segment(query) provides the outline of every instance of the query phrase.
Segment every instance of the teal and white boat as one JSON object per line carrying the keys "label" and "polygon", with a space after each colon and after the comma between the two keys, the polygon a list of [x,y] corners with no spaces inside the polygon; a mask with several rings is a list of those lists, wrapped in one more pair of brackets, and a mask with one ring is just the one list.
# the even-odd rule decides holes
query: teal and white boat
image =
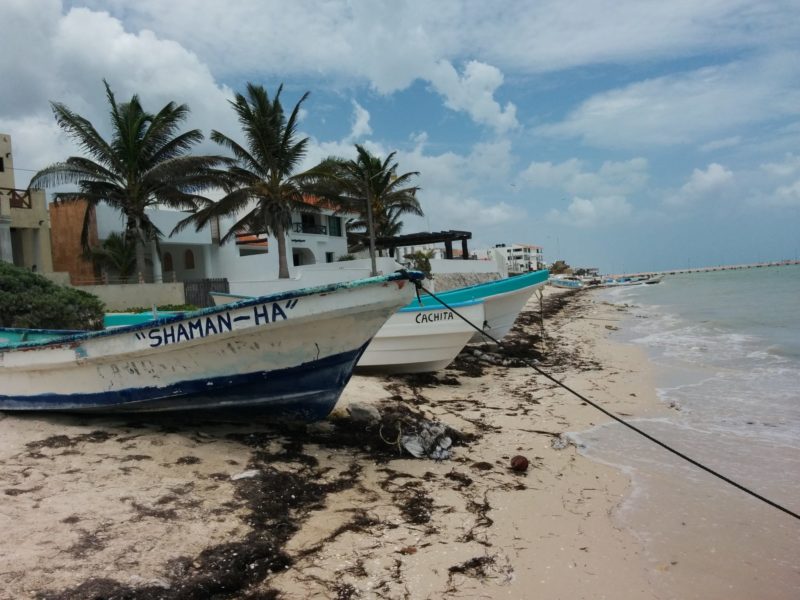
{"label": "teal and white boat", "polygon": [[[517,317],[536,289],[540,288],[547,283],[550,273],[546,270],[540,270],[521,275],[461,288],[445,291],[434,294],[443,301],[450,305],[461,302],[482,300],[484,304],[484,321],[482,330],[496,340],[502,340],[512,328]],[[436,306],[439,302],[431,296],[422,296],[421,300],[424,306]],[[484,342],[489,340],[477,331],[471,339],[475,342]]]}
{"label": "teal and white boat", "polygon": [[582,280],[573,276],[561,275],[557,275],[550,278],[549,283],[552,287],[555,287],[567,289],[579,289],[583,288],[584,284]]}

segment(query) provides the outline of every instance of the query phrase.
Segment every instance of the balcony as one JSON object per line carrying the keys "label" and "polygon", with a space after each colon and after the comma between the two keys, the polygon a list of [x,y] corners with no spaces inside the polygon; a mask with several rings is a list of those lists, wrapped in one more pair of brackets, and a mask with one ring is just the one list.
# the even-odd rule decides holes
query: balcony
{"label": "balcony", "polygon": [[327,235],[327,226],[319,224],[299,223],[293,223],[292,228],[293,232],[298,233],[312,234],[323,235]]}
{"label": "balcony", "polygon": [[31,196],[28,190],[24,190],[9,188],[0,188],[0,196],[8,196],[10,208],[25,209],[31,209],[32,207]]}

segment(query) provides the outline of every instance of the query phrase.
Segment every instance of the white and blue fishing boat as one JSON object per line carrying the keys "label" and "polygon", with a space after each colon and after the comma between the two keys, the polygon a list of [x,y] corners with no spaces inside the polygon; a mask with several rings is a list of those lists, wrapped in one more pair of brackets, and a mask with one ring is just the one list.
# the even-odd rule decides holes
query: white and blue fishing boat
{"label": "white and blue fishing boat", "polygon": [[412,298],[418,273],[395,274],[241,300],[224,306],[166,316],[143,323],[90,332],[0,329],[0,411],[40,411],[141,412],[187,410],[250,409],[282,417],[312,420],[323,418],[332,410],[367,344],[389,317]]}
{"label": "white and blue fishing boat", "polygon": [[[440,304],[433,306],[420,306],[416,299],[390,317],[375,335],[357,364],[358,370],[385,373],[414,373],[433,372],[444,368],[451,363],[471,338],[475,330],[472,324],[480,329],[484,320],[483,300],[474,300],[456,303],[452,306],[464,319]],[[210,292],[217,306],[248,298],[242,295],[218,292]]]}
{"label": "white and blue fishing boat", "polygon": [[419,306],[416,301],[395,313],[377,333],[356,366],[360,370],[387,373],[415,373],[432,372],[446,368],[470,340],[475,331],[474,326],[481,327],[484,320],[484,305],[482,299],[455,303],[451,310],[442,306]]}
{"label": "white and blue fishing boat", "polygon": [[[548,280],[549,274],[547,270],[540,270],[525,274],[434,294],[449,305],[462,302],[482,300],[484,304],[484,322],[481,329],[498,341],[505,337],[512,328],[517,317],[536,289],[541,288]],[[440,302],[431,296],[422,295],[423,306],[436,306]],[[476,331],[472,337],[473,342],[484,342],[490,340]]]}
{"label": "white and blue fishing boat", "polygon": [[548,283],[553,287],[578,290],[583,288],[584,284],[582,280],[576,277],[572,276],[557,275],[550,278]]}

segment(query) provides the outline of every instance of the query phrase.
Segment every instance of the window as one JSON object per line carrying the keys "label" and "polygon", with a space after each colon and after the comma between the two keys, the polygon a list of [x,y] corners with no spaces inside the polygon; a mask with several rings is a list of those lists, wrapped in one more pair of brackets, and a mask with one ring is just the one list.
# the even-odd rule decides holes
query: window
{"label": "window", "polygon": [[193,270],[195,267],[195,259],[192,250],[187,249],[184,256],[185,270]]}
{"label": "window", "polygon": [[329,235],[333,236],[342,237],[341,219],[338,217],[332,216],[328,216],[329,230]]}
{"label": "window", "polygon": [[166,252],[163,256],[163,270],[166,272],[170,272],[174,271],[173,260],[172,256],[170,252]]}
{"label": "window", "polygon": [[0,172],[4,172],[4,160],[1,156],[0,159]]}
{"label": "window", "polygon": [[334,252],[327,252],[325,253],[326,261],[327,263],[331,263],[334,262]]}

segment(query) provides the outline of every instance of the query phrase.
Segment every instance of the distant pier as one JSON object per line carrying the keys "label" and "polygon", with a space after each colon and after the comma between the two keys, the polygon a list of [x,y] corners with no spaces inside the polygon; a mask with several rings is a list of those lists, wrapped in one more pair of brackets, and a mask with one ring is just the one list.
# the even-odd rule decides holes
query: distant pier
{"label": "distant pier", "polygon": [[716,271],[726,271],[759,268],[800,265],[800,260],[786,260],[780,261],[763,262],[746,264],[712,266],[693,268],[652,271],[636,273],[627,273],[623,275],[614,275],[611,277],[619,277],[623,276],[628,277],[647,276],[668,275],[685,274],[702,273]]}

